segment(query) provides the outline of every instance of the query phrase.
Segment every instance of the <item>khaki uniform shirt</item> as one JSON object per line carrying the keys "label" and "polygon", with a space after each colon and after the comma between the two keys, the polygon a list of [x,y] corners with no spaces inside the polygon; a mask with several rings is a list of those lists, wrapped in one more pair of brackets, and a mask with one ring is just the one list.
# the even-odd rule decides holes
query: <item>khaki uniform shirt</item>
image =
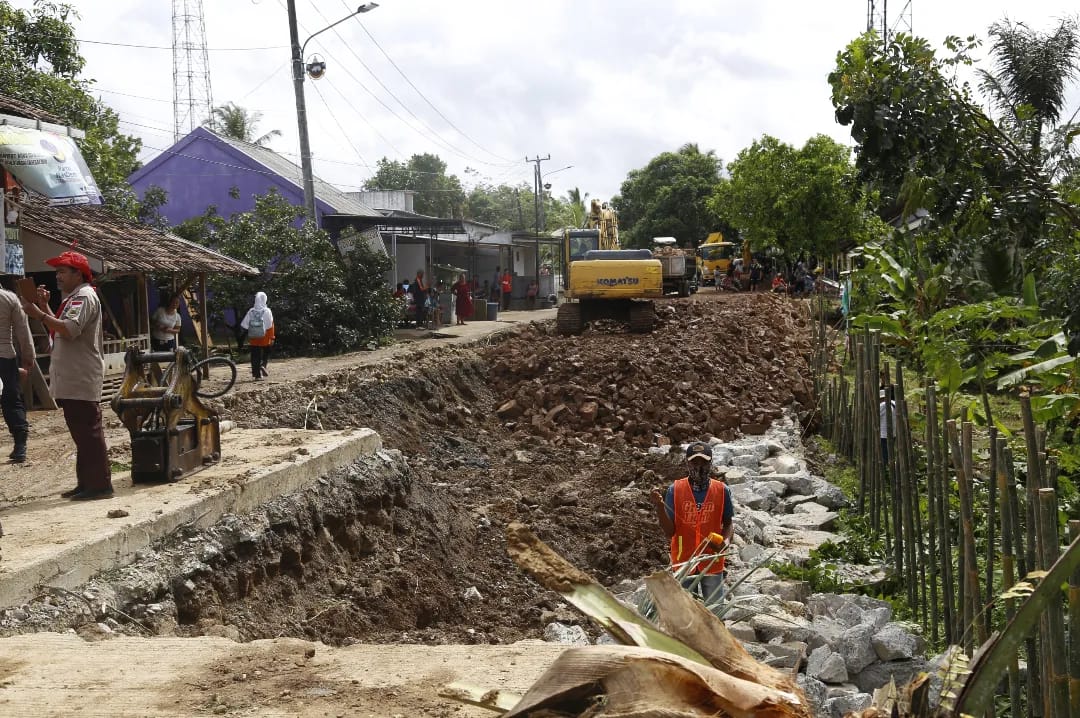
{"label": "khaki uniform shirt", "polygon": [[36,357],[31,333],[28,324],[26,315],[17,296],[13,292],[0,288],[0,358],[12,359],[17,355],[23,362]]}
{"label": "khaki uniform shirt", "polygon": [[64,322],[71,336],[67,339],[57,332],[54,337],[50,370],[50,389],[53,398],[101,402],[104,373],[103,346],[101,322],[101,307],[95,290],[88,284],[82,284],[63,300],[58,318]]}

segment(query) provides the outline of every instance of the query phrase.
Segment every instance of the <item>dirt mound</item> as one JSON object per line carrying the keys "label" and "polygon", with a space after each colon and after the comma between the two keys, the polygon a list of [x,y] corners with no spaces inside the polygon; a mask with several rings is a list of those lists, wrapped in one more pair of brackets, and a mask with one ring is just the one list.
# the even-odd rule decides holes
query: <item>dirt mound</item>
{"label": "dirt mound", "polygon": [[804,407],[811,404],[811,386],[808,380],[809,337],[805,305],[769,295],[758,295],[735,302],[686,301],[659,305],[660,326],[649,336],[601,330],[574,337],[556,335],[550,326],[532,326],[514,341],[488,348],[483,353],[492,365],[491,378],[497,395],[503,398],[496,412],[511,430],[526,432],[560,445],[573,438],[594,442],[623,441],[641,447],[662,443],[678,443],[707,433],[728,440],[736,430],[758,435],[793,402]]}

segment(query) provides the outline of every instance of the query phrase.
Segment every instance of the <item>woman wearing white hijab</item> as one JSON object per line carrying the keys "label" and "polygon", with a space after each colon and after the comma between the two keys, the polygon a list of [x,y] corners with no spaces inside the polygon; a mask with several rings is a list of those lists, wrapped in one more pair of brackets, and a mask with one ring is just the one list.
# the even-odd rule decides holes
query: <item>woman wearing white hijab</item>
{"label": "woman wearing white hijab", "polygon": [[253,307],[249,309],[241,322],[241,328],[247,331],[249,345],[251,353],[251,367],[254,380],[259,380],[268,375],[266,367],[271,348],[275,338],[275,329],[273,315],[267,304],[267,295],[261,291],[256,293]]}

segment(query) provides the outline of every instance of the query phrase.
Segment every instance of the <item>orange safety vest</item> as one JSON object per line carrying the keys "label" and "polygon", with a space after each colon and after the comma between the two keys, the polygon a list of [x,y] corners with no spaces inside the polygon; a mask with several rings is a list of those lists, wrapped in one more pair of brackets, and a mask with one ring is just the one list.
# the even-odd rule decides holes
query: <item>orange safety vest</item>
{"label": "orange safety vest", "polygon": [[[682,478],[675,482],[673,495],[675,532],[671,539],[670,552],[672,567],[675,572],[701,548],[697,555],[712,555],[708,543],[702,546],[711,532],[722,533],[725,502],[724,483],[712,479],[702,504],[698,507],[688,478]],[[721,557],[708,568],[708,560],[696,563],[690,570],[689,574],[720,574],[724,569],[725,558]]]}

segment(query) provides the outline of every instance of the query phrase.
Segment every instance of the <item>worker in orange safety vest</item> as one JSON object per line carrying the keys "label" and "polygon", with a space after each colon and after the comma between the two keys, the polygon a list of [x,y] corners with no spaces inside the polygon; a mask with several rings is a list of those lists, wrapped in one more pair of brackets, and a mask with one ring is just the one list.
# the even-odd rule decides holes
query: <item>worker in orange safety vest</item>
{"label": "worker in orange safety vest", "polygon": [[703,599],[711,603],[722,595],[725,574],[723,552],[730,544],[733,533],[733,519],[734,509],[730,490],[722,481],[711,479],[712,449],[706,442],[693,442],[686,448],[688,475],[674,482],[663,495],[658,489],[651,492],[650,498],[656,509],[658,520],[670,543],[671,569],[677,573],[690,563],[682,582],[688,588],[693,586]]}

